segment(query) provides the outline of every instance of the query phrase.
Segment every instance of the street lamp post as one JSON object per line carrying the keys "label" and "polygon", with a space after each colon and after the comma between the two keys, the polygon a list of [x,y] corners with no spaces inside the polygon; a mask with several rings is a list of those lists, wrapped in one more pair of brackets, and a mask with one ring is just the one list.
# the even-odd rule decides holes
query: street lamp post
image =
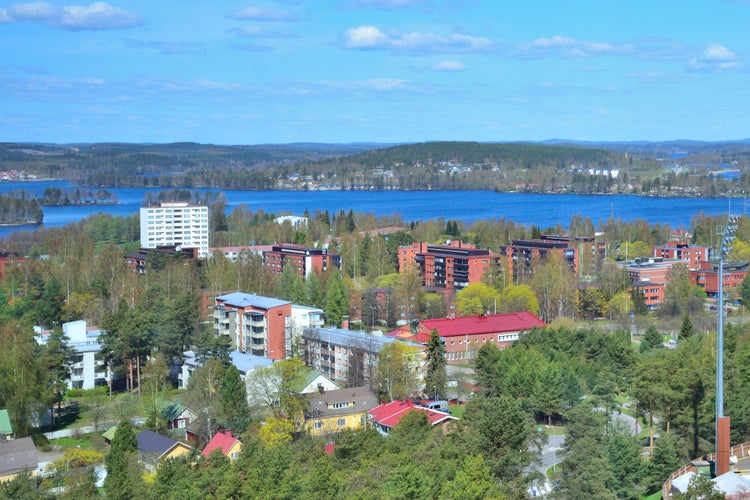
{"label": "street lamp post", "polygon": [[722,239],[719,252],[718,273],[718,299],[717,322],[717,354],[716,377],[716,440],[715,469],[717,477],[729,471],[730,439],[730,419],[723,414],[724,406],[723,359],[724,355],[723,342],[723,332],[725,311],[724,306],[724,258],[730,253],[737,228],[738,216],[729,215],[726,225],[721,233]]}

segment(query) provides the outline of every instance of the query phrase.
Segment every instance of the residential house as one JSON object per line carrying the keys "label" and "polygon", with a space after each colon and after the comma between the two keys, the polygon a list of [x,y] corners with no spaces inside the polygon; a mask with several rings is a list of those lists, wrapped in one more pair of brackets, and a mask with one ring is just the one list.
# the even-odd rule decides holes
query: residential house
{"label": "residential house", "polygon": [[38,455],[31,436],[18,439],[0,439],[0,483],[11,480],[24,471],[28,471],[33,475],[38,467]]}
{"label": "residential house", "polygon": [[161,412],[162,418],[166,421],[167,429],[184,429],[193,421],[197,418],[197,414],[183,405],[178,401],[170,403],[163,408]]}
{"label": "residential house", "polygon": [[234,436],[230,430],[226,430],[224,431],[217,431],[201,452],[202,455],[208,458],[213,451],[217,449],[221,450],[222,454],[232,460],[239,458],[242,447],[241,441]]}
{"label": "residential house", "polygon": [[544,327],[545,323],[539,318],[528,312],[509,313],[442,318],[422,320],[402,327],[388,334],[389,337],[397,338],[422,344],[426,344],[433,329],[437,331],[444,343],[446,361],[450,364],[463,364],[472,362],[481,346],[489,341],[503,348],[509,346],[517,340],[523,332],[536,328]]}
{"label": "residential house", "polygon": [[[229,355],[231,363],[238,369],[243,380],[246,378],[249,373],[259,367],[269,367],[274,363],[271,359],[235,351],[231,351]],[[184,360],[178,378],[178,388],[187,388],[190,377],[195,369],[202,366],[202,362],[196,355],[193,350],[183,352]]]}
{"label": "residential house", "polygon": [[214,312],[214,334],[229,336],[233,350],[277,360],[284,359],[287,352],[287,343],[291,344],[292,334],[292,303],[278,299],[236,292],[216,297]]}
{"label": "residential house", "polygon": [[185,444],[154,432],[148,429],[143,429],[137,436],[139,459],[147,468],[152,471],[156,469],[160,461],[181,456],[190,452],[192,448]]}
{"label": "residential house", "polygon": [[306,394],[315,393],[321,391],[331,391],[341,389],[342,387],[329,378],[318,371],[314,370],[309,370],[307,373],[304,388],[299,392],[302,394]]}
{"label": "residential house", "polygon": [[142,248],[153,248],[172,245],[184,248],[197,248],[199,259],[208,257],[209,241],[209,211],[207,206],[192,205],[186,202],[162,202],[155,205],[140,208],[140,240]]}
{"label": "residential house", "polygon": [[9,413],[7,409],[2,409],[0,412],[0,440],[8,440],[14,437],[13,427],[11,422]]}
{"label": "residential house", "polygon": [[396,400],[389,403],[382,404],[374,408],[368,412],[369,423],[376,429],[383,434],[389,434],[399,423],[404,416],[413,411],[417,411],[424,412],[427,416],[428,420],[432,426],[444,425],[446,423],[457,419],[448,413],[430,409],[414,403],[409,400],[405,401]]}
{"label": "residential house", "polygon": [[423,286],[459,291],[470,284],[481,282],[482,277],[492,269],[499,270],[501,256],[486,249],[478,249],[473,245],[457,240],[452,240],[443,245],[434,245],[423,242],[414,243],[410,246],[402,246],[398,247],[399,272],[404,273],[409,269],[415,268],[419,270],[423,281]]}
{"label": "residential house", "polygon": [[305,426],[312,436],[329,436],[345,430],[360,430],[365,429],[367,422],[367,413],[378,405],[378,399],[374,392],[368,387],[355,387],[330,391],[322,390],[306,395],[309,403],[309,409],[304,412]]}
{"label": "residential house", "polygon": [[[74,362],[70,367],[70,375],[68,381],[68,388],[89,390],[99,386],[106,386],[111,382],[112,373],[101,354],[101,346],[98,340],[103,331],[97,327],[88,327],[85,320],[79,320],[62,324],[63,333],[68,339],[68,344],[75,352]],[[52,331],[50,330],[39,331],[35,338],[38,344],[45,345]]]}

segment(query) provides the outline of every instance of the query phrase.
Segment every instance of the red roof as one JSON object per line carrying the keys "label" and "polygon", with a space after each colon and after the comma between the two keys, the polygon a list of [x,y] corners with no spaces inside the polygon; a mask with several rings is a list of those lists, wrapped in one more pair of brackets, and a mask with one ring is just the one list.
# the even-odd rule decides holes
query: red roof
{"label": "red roof", "polygon": [[546,324],[539,318],[528,312],[516,312],[512,313],[458,317],[454,318],[428,319],[421,322],[429,331],[436,329],[441,337],[447,337],[478,334],[527,331],[534,327],[542,327]]}
{"label": "red roof", "polygon": [[397,401],[379,405],[368,412],[369,417],[371,421],[384,427],[393,428],[398,424],[403,416],[412,411],[422,411],[426,413],[431,424],[436,425],[447,420],[456,420],[450,414],[426,408],[415,404],[410,401]]}
{"label": "red roof", "polygon": [[238,439],[232,436],[231,432],[217,432],[208,443],[201,453],[204,457],[209,457],[210,453],[217,449],[221,449],[223,455],[227,456],[233,445],[239,441]]}

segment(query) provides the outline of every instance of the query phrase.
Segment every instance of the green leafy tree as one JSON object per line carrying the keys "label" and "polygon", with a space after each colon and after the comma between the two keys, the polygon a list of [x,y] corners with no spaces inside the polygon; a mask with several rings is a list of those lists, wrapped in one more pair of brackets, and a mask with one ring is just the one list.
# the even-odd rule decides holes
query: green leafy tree
{"label": "green leafy tree", "polygon": [[197,427],[199,435],[204,442],[208,441],[222,422],[221,385],[225,371],[224,363],[216,359],[208,359],[203,365],[195,369],[189,379],[182,403],[197,414]]}
{"label": "green leafy tree", "polygon": [[445,395],[446,382],[447,378],[446,372],[445,345],[436,328],[431,331],[426,348],[426,358],[425,393],[430,394]]}
{"label": "green leafy tree", "polygon": [[472,283],[458,292],[455,298],[455,303],[461,315],[467,316],[483,314],[494,311],[497,303],[503,303],[499,292],[495,289],[481,283]]}
{"label": "green leafy tree", "polygon": [[417,390],[417,383],[410,368],[409,355],[409,348],[404,343],[396,341],[384,345],[380,352],[378,357],[377,374],[377,385],[380,393],[386,396],[389,401],[398,400],[404,400],[414,394]]}

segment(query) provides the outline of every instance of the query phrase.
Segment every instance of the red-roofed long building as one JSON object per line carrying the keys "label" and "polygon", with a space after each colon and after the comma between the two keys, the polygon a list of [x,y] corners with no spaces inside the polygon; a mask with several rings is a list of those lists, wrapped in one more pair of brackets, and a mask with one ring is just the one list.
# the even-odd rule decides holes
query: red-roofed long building
{"label": "red-roofed long building", "polygon": [[368,412],[368,418],[370,423],[379,431],[384,434],[388,434],[400,421],[407,413],[414,411],[421,411],[426,413],[429,421],[432,426],[443,424],[451,420],[458,420],[447,413],[429,409],[425,407],[415,404],[410,401],[401,401],[397,400],[389,403],[382,404],[374,408]]}
{"label": "red-roofed long building", "polygon": [[545,327],[544,321],[529,312],[515,312],[511,313],[422,320],[416,325],[407,324],[387,335],[398,338],[426,344],[432,330],[436,329],[445,344],[446,360],[449,364],[470,363],[483,343],[492,342],[503,348],[510,345],[519,338],[520,334],[535,327]]}

